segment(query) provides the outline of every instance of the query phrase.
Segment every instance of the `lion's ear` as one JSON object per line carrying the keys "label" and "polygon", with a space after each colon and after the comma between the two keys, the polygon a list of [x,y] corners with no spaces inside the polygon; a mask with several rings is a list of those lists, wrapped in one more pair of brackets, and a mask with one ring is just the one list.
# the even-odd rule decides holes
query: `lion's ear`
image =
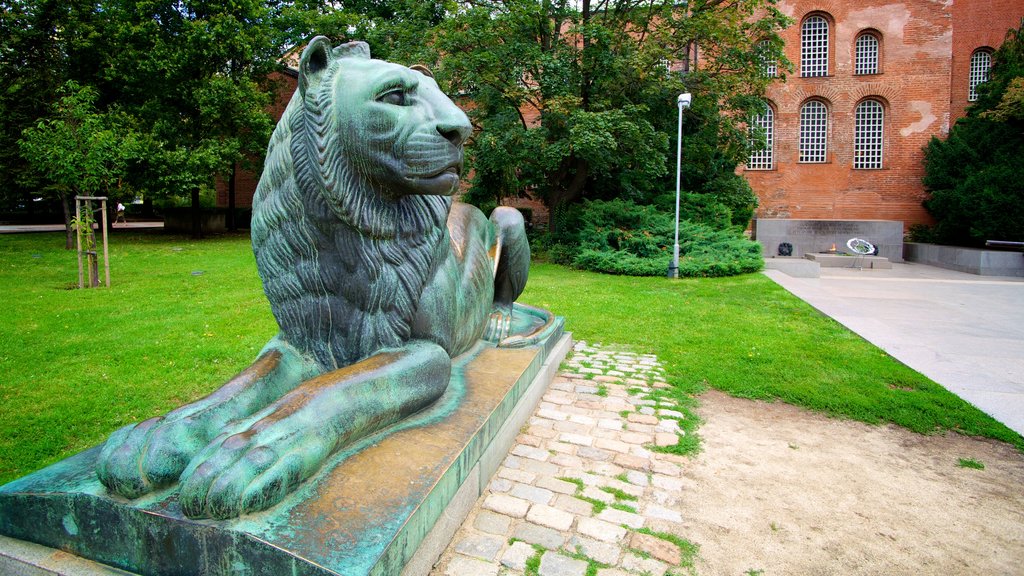
{"label": "lion's ear", "polygon": [[326,37],[316,36],[309,44],[302,53],[299,68],[299,92],[304,96],[310,86],[317,86],[321,80],[324,72],[329,66],[333,58],[333,54],[330,42]]}
{"label": "lion's ear", "polygon": [[337,58],[355,58],[370,59],[370,47],[366,42],[360,41],[351,41],[338,46],[334,50],[334,56]]}

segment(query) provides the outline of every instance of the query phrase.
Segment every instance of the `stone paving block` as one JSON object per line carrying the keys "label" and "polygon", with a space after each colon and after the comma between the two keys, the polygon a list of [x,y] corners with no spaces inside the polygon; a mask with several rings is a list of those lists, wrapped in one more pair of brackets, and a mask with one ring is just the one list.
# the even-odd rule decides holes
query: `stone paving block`
{"label": "stone paving block", "polygon": [[536,413],[536,418],[545,419],[556,421],[568,420],[569,415],[568,413],[558,410],[541,408]]}
{"label": "stone paving block", "polygon": [[653,486],[666,490],[675,491],[681,491],[684,485],[683,481],[676,477],[668,476],[661,473],[656,473],[652,475],[651,480]]}
{"label": "stone paving block", "polygon": [[476,516],[473,525],[476,529],[486,533],[498,535],[506,535],[511,525],[511,517],[485,510],[481,510]]}
{"label": "stone paving block", "polygon": [[621,373],[613,374],[598,375],[593,378],[593,381],[603,383],[617,383],[622,382],[624,374]]}
{"label": "stone paving block", "polygon": [[609,477],[614,477],[624,472],[623,468],[609,462],[594,462],[588,468],[593,472],[598,475]]}
{"label": "stone paving block", "polygon": [[596,439],[606,439],[617,440],[620,433],[621,435],[621,430],[605,429],[597,427],[591,430],[590,434]]}
{"label": "stone paving block", "polygon": [[610,504],[615,501],[615,497],[611,494],[594,486],[586,486],[582,492],[581,496]]}
{"label": "stone paving block", "polygon": [[534,548],[529,544],[525,542],[515,542],[506,550],[501,559],[501,565],[516,570],[521,571],[525,570],[527,560],[535,554]]}
{"label": "stone paving block", "polygon": [[646,471],[649,470],[650,466],[649,460],[628,454],[617,454],[613,460],[614,463],[624,468]]}
{"label": "stone paving block", "polygon": [[681,429],[679,424],[676,420],[670,419],[662,419],[659,423],[654,429],[656,433],[661,432],[678,433]]}
{"label": "stone paving block", "polygon": [[615,566],[622,554],[622,550],[619,545],[579,536],[573,536],[570,540],[569,545],[569,549],[573,551],[580,551],[589,558],[601,563]]}
{"label": "stone paving block", "polygon": [[681,473],[681,469],[679,465],[665,460],[664,454],[656,454],[654,459],[652,461],[652,471],[657,474],[672,477],[678,477]]}
{"label": "stone paving block", "polygon": [[525,517],[530,507],[530,502],[504,494],[489,494],[485,499],[483,503],[483,508],[489,510],[515,518],[521,518]]}
{"label": "stone paving block", "polygon": [[677,545],[671,542],[646,534],[636,532],[630,535],[629,544],[630,547],[647,553],[652,557],[671,565],[678,565],[681,560],[681,552]]}
{"label": "stone paving block", "polygon": [[565,422],[555,422],[552,427],[557,431],[563,433],[585,434],[589,431],[589,427],[584,425],[573,422],[563,421]]}
{"label": "stone paving block", "polygon": [[610,430],[622,430],[623,426],[622,420],[618,419],[603,418],[597,421],[597,426],[600,428]]}
{"label": "stone paving block", "polygon": [[595,518],[580,518],[577,524],[577,531],[582,535],[607,542],[617,542],[623,539],[627,533],[626,529],[619,525]]}
{"label": "stone paving block", "polygon": [[543,462],[547,460],[550,456],[550,453],[546,450],[530,446],[518,445],[512,449],[512,454],[522,457]]}
{"label": "stone paving block", "polygon": [[521,522],[513,530],[512,537],[519,539],[531,544],[536,544],[548,549],[559,549],[566,543],[566,536],[560,531],[528,522]]}
{"label": "stone paving block", "polygon": [[568,468],[579,468],[583,466],[583,460],[575,456],[564,454],[554,454],[549,461],[549,462],[557,466]]}
{"label": "stone paving block", "polygon": [[666,433],[663,432],[655,434],[655,446],[673,446],[678,444],[679,438],[676,434],[672,433]]}
{"label": "stone paving block", "polygon": [[593,460],[604,461],[612,459],[613,453],[603,450],[591,447],[581,447],[577,452],[577,456]]}
{"label": "stone paving block", "polygon": [[600,399],[594,399],[582,398],[575,402],[575,406],[585,409],[592,410],[603,410],[605,405],[604,401]]}
{"label": "stone paving block", "polygon": [[678,511],[658,505],[650,503],[643,507],[643,515],[649,518],[654,518],[679,523],[683,521],[682,514]]}
{"label": "stone paving block", "polygon": [[685,418],[685,415],[681,412],[675,410],[667,409],[659,409],[657,413],[661,416],[668,416],[680,418]]}
{"label": "stone paving block", "polygon": [[461,555],[455,555],[449,563],[445,572],[446,576],[466,576],[471,574],[478,576],[497,576],[500,567],[499,564]]}
{"label": "stone paving block", "polygon": [[541,447],[542,439],[536,436],[525,434],[520,434],[515,441],[516,443],[526,445],[532,447]]}
{"label": "stone paving block", "polygon": [[557,437],[558,432],[549,427],[534,426],[528,427],[528,433],[539,438],[550,439]]}
{"label": "stone paving block", "polygon": [[653,435],[646,433],[640,433],[632,431],[625,431],[620,436],[620,440],[626,443],[633,444],[643,444],[653,442]]}
{"label": "stone paving block", "polygon": [[[546,447],[548,450],[560,453],[572,455],[576,454],[577,446],[556,440],[548,442]],[[563,434],[559,434],[560,437]]]}
{"label": "stone paving block", "polygon": [[593,442],[594,447],[620,453],[628,453],[631,445],[627,443],[617,440],[600,438]]}
{"label": "stone paving block", "polygon": [[491,480],[487,488],[493,492],[506,492],[511,489],[512,483],[510,480],[503,478],[496,477]]}
{"label": "stone paving block", "polygon": [[596,420],[589,416],[582,414],[572,414],[569,419],[572,422],[586,426],[591,427],[596,424]]}
{"label": "stone paving block", "polygon": [[478,558],[489,561],[495,561],[504,543],[502,539],[499,539],[492,536],[482,535],[471,535],[458,540],[455,545],[455,551],[464,555]]}
{"label": "stone paving block", "polygon": [[598,393],[598,388],[595,386],[587,384],[577,384],[575,388],[575,392],[579,394],[589,394],[593,395]]}
{"label": "stone paving block", "polygon": [[626,477],[628,482],[636,486],[645,487],[650,484],[647,474],[634,470],[626,471]]}
{"label": "stone paving block", "polygon": [[598,569],[596,576],[635,576],[619,568],[605,568],[603,569]]}
{"label": "stone paving block", "polygon": [[554,493],[549,490],[526,484],[516,483],[509,492],[510,495],[519,498],[532,502],[546,505],[550,504],[554,497]]}
{"label": "stone paving block", "polygon": [[554,507],[561,510],[577,516],[591,516],[593,513],[593,505],[572,495],[566,494],[560,494],[555,497]]}
{"label": "stone paving block", "polygon": [[536,487],[547,489],[560,494],[574,494],[576,490],[576,486],[575,484],[554,478],[545,476],[537,479]]}
{"label": "stone paving block", "polygon": [[534,460],[525,460],[522,465],[522,469],[537,475],[543,475],[554,476],[558,475],[559,467],[551,463]]}
{"label": "stone paving block", "polygon": [[[639,408],[638,412],[640,415],[649,416],[656,418],[655,413],[655,408],[651,406],[643,406]],[[655,424],[658,422],[643,422],[649,424]],[[641,423],[640,421],[636,423]]]}
{"label": "stone paving block", "polygon": [[567,433],[569,432],[560,434],[559,441],[579,446],[592,446],[595,440],[590,436],[585,434]]}
{"label": "stone paving block", "polygon": [[665,563],[653,558],[643,558],[634,554],[626,552],[623,557],[620,563],[621,567],[626,570],[638,574],[643,574],[651,576],[664,576],[668,567]]}
{"label": "stone paving block", "polygon": [[571,514],[550,506],[539,504],[534,504],[530,508],[526,516],[528,521],[557,530],[564,531],[569,529],[572,525],[575,517]]}
{"label": "stone paving block", "polygon": [[630,455],[638,457],[647,460],[649,465],[651,460],[652,461],[654,457],[654,453],[641,445],[633,445],[630,450]]}
{"label": "stone paving block", "polygon": [[550,390],[541,398],[545,402],[549,402],[553,404],[564,405],[568,405],[573,404],[575,398],[571,393],[555,390]]}
{"label": "stone paving block", "polygon": [[[533,483],[536,478],[536,474],[526,470],[502,467],[497,471],[497,476],[502,479],[506,479],[511,481],[528,484]],[[512,488],[510,487],[504,491]]]}
{"label": "stone paving block", "polygon": [[552,551],[548,551],[542,556],[539,571],[539,576],[584,576],[588,566],[586,562],[567,557]]}
{"label": "stone paving block", "polygon": [[511,455],[507,455],[501,466],[506,468],[519,469],[521,465],[522,459]]}
{"label": "stone paving block", "polygon": [[635,529],[642,528],[644,524],[644,517],[640,515],[609,507],[597,515],[598,519],[618,525],[625,525]]}

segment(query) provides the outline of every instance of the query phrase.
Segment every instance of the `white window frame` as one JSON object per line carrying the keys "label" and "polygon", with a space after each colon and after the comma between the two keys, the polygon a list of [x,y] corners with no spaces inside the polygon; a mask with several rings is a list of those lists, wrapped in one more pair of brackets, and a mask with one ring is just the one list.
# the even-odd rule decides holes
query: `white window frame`
{"label": "white window frame", "polygon": [[883,169],[884,141],[884,118],[885,114],[884,105],[878,99],[866,99],[858,104],[855,110],[854,151],[853,169]]}
{"label": "white window frame", "polygon": [[798,163],[827,163],[828,120],[829,109],[825,102],[818,100],[809,100],[800,107],[799,154]]}
{"label": "white window frame", "polygon": [[[754,116],[750,119],[748,133],[749,142],[752,148],[760,146],[762,148],[753,150],[750,154],[746,166],[747,170],[774,170],[774,157],[773,153],[774,143],[774,111],[770,105],[765,102],[765,108],[762,113]],[[761,139],[755,132],[759,128],[761,132]]]}
{"label": "white window frame", "polygon": [[770,45],[769,40],[763,40],[757,44],[758,51],[761,65],[761,72],[764,77],[773,78],[778,76],[778,72],[777,63],[766,55],[767,49]]}
{"label": "white window frame", "polygon": [[805,19],[801,27],[801,77],[820,77],[829,75],[829,41],[830,29],[828,20],[823,16],[816,14]]}
{"label": "white window frame", "polygon": [[978,49],[971,55],[969,74],[969,82],[968,101],[972,102],[978,100],[977,86],[989,80],[989,73],[992,62],[992,52],[987,49]]}
{"label": "white window frame", "polygon": [[880,65],[880,43],[879,39],[875,34],[868,32],[864,32],[857,36],[855,43],[855,75],[867,75],[879,73]]}

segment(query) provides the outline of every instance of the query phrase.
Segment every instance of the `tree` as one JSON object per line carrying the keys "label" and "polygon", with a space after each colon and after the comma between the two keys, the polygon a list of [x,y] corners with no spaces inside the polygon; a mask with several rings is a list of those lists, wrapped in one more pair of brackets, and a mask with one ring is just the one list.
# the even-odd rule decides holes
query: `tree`
{"label": "tree", "polygon": [[40,119],[49,116],[60,97],[59,90],[70,79],[82,85],[94,85],[95,73],[104,57],[99,41],[104,36],[102,32],[103,20],[97,16],[94,3],[77,0],[0,0],[0,86],[0,119],[0,178],[5,184],[0,190],[0,200],[9,202],[20,201],[47,185],[39,173],[22,157],[18,143],[25,129],[36,125]]}
{"label": "tree", "polygon": [[277,67],[281,49],[271,21],[273,12],[260,0],[237,0],[227,3],[198,0],[111,0],[107,9],[113,24],[113,51],[107,79],[118,84],[111,96],[140,118],[157,147],[139,176],[149,191],[168,196],[189,195],[193,213],[193,235],[199,237],[200,191],[205,188],[212,190],[216,176],[229,176],[237,163],[262,156],[272,125],[267,109],[269,103],[268,74]]}
{"label": "tree", "polygon": [[[583,0],[578,9],[566,0],[470,0],[454,5],[452,15],[438,26],[433,36],[438,78],[452,93],[469,95],[474,104],[470,113],[480,133],[471,144],[472,166],[475,171],[470,197],[478,202],[495,202],[504,197],[531,194],[543,200],[556,215],[563,206],[586,197],[646,200],[670,187],[669,134],[675,134],[676,95],[684,90],[696,94],[693,111],[687,113],[685,184],[693,191],[705,191],[710,182],[733,170],[746,153],[745,121],[756,108],[770,79],[760,72],[764,57],[787,65],[777,33],[790,21],[776,9],[774,0],[695,0],[678,4],[659,0]],[[682,69],[670,70],[669,62],[680,62]]]}
{"label": "tree", "polygon": [[930,194],[924,205],[937,221],[932,231],[937,242],[981,247],[988,240],[1024,241],[1024,183],[1019,176],[1022,150],[1024,150],[1024,93],[1024,23],[1021,28],[1009,30],[1004,43],[994,54],[989,80],[978,87],[979,98],[967,111],[967,115],[956,123],[945,140],[933,138],[925,148],[925,172],[924,183]]}
{"label": "tree", "polygon": [[101,195],[122,197],[126,194],[121,187],[131,163],[141,157],[143,150],[142,141],[134,130],[133,119],[116,109],[101,113],[95,107],[98,96],[96,89],[68,81],[60,92],[60,99],[54,107],[52,116],[25,130],[18,144],[25,161],[39,173],[41,179],[52,183],[47,189],[58,197],[63,207],[66,230],[66,248],[71,249],[73,242],[71,209],[69,203],[75,195]]}

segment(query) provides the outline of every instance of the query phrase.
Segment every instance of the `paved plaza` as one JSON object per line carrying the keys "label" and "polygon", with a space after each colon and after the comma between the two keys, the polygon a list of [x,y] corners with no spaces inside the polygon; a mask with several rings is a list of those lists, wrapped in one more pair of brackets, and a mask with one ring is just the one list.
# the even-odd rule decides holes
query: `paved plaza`
{"label": "paved plaza", "polygon": [[848,268],[822,268],[820,278],[794,278],[778,270],[766,270],[765,274],[789,291],[917,371],[930,378],[1019,433],[1024,434],[1024,279],[973,275],[920,264],[893,264],[891,271]]}

